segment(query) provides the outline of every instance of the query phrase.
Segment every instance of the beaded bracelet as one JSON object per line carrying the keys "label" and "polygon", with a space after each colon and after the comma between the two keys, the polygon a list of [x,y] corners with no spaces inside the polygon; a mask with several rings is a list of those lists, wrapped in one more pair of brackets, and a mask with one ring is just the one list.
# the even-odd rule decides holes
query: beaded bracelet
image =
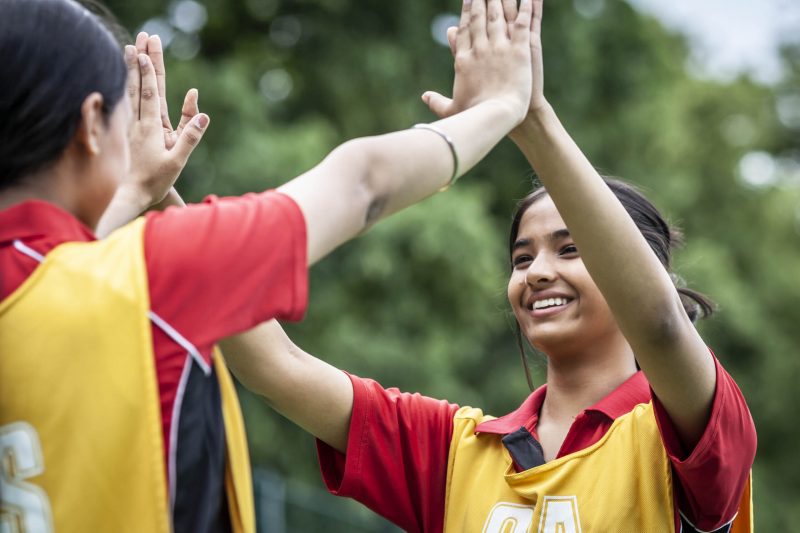
{"label": "beaded bracelet", "polygon": [[459,163],[457,153],[452,138],[440,129],[430,124],[421,123],[413,126],[413,129],[424,129],[429,130],[437,134],[444,139],[450,149],[453,161],[453,173],[448,183],[438,190],[445,191],[457,181],[458,177]]}

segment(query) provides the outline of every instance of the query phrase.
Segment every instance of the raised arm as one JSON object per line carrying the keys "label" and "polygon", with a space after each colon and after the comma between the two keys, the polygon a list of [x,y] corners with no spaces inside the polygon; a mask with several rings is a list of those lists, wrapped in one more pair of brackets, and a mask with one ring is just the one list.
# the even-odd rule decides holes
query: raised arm
{"label": "raised arm", "polygon": [[[349,141],[336,149],[316,167],[278,189],[295,200],[303,212],[307,224],[308,263],[313,263],[381,218],[419,201],[448,184],[455,173],[460,176],[471,168],[525,116],[531,83],[529,42],[531,13],[531,0],[523,0],[514,23],[507,25],[505,19],[492,15],[491,10],[501,10],[499,0],[488,0],[489,17],[486,0],[466,1],[463,6],[456,57],[455,99],[463,105],[447,107],[446,99],[434,93],[426,93],[426,98],[440,106],[440,111],[450,116],[433,124],[435,130],[413,129]],[[132,98],[142,119],[134,126],[151,133],[156,124],[168,130],[168,119],[160,109],[166,103],[156,101],[151,95],[163,94],[163,63],[160,54],[156,57],[142,55],[140,98]],[[101,222],[101,233],[125,222],[143,202],[133,203],[145,178],[139,178],[136,187],[121,187],[111,211]],[[172,150],[187,148],[199,139],[207,123],[207,116],[200,114],[187,124]],[[132,89],[137,87],[136,66],[132,64]],[[184,158],[171,180],[185,163]],[[154,142],[151,134],[146,141]]]}
{"label": "raised arm", "polygon": [[[307,219],[310,261],[317,259],[376,220],[433,193],[447,183],[453,172],[453,162],[448,144],[435,133],[427,130],[409,130],[377,137],[355,140],[340,147],[316,168],[281,188],[299,203]],[[485,0],[475,0],[470,4],[465,4],[460,26],[461,38],[457,55],[454,101],[466,101],[466,111],[458,113],[445,97],[427,92],[425,98],[438,104],[443,113],[452,115],[434,125],[451,138],[458,155],[460,174],[472,167],[522,116],[517,116],[520,96],[524,96],[522,111],[526,110],[529,94],[515,85],[530,83],[529,59],[530,3],[521,4],[518,23],[506,29],[506,21],[490,12],[500,8],[499,0],[488,0],[489,17]],[[221,343],[228,364],[245,386],[262,395],[273,408],[337,450],[345,453],[353,400],[352,386],[345,374],[296,347],[274,321]]]}
{"label": "raised arm", "polygon": [[276,320],[263,324],[246,333],[224,340],[220,344],[228,366],[245,387],[262,396],[271,407],[316,437],[342,453],[346,451],[348,430],[353,401],[353,390],[349,379],[342,371],[303,351],[288,338]]}
{"label": "raised arm", "polygon": [[529,42],[531,9],[530,0],[523,0],[515,22],[507,26],[503,17],[487,16],[487,9],[500,9],[498,0],[467,0],[463,5],[456,58],[455,99],[466,104],[457,109],[448,105],[442,96],[428,92],[424,97],[438,104],[440,113],[449,117],[432,124],[451,139],[457,157],[453,158],[447,143],[433,131],[414,129],[350,141],[335,150],[318,166],[278,189],[295,198],[304,213],[307,222],[309,264],[314,262],[340,244],[359,233],[381,218],[431,195],[448,183],[454,171],[455,158],[458,162],[458,176],[464,173],[481,160],[502,137],[523,119],[529,98],[531,74],[529,67],[519,67],[530,58]]}
{"label": "raised arm", "polygon": [[[686,314],[678,294],[668,274],[626,211],[566,131],[543,95],[543,69],[541,43],[542,0],[535,0],[531,44],[533,87],[528,113],[524,121],[512,132],[511,137],[530,162],[561,214],[577,246],[584,264],[607,301],[621,330],[630,344],[653,389],[670,416],[685,445],[690,449],[698,442],[707,423],[715,388],[715,366],[709,351]],[[506,3],[508,17],[510,4]]]}
{"label": "raised arm", "polygon": [[562,216],[577,246],[584,264],[607,301],[621,330],[630,344],[653,389],[672,419],[685,445],[691,449],[699,439],[707,423],[715,387],[715,366],[708,349],[686,314],[678,293],[668,274],[625,210],[569,136],[550,107],[544,106],[535,112],[515,135],[515,139],[539,176]]}

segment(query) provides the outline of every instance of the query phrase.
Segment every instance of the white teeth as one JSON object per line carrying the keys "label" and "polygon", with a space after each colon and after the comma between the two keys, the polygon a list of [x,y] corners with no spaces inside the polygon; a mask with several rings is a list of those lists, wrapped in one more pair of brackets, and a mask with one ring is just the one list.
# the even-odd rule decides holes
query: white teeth
{"label": "white teeth", "polygon": [[568,303],[568,299],[558,297],[559,298],[553,298],[538,300],[533,303],[533,308],[534,310],[547,308],[557,306],[565,305]]}

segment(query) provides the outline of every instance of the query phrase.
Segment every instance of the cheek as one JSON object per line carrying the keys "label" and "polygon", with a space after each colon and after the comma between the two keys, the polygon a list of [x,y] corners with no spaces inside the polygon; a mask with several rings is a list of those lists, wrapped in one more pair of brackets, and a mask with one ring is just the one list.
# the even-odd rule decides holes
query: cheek
{"label": "cheek", "polygon": [[516,316],[521,311],[520,307],[520,303],[523,293],[525,285],[524,280],[524,274],[514,271],[509,279],[507,287],[507,300]]}

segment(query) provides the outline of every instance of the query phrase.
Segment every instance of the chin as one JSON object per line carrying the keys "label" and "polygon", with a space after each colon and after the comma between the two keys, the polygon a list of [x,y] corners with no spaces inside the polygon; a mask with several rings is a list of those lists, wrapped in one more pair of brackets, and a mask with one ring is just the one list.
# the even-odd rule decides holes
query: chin
{"label": "chin", "polygon": [[535,328],[524,332],[525,336],[530,344],[538,351],[545,353],[545,354],[558,351],[566,345],[571,343],[575,337],[573,333],[565,330],[565,328]]}

